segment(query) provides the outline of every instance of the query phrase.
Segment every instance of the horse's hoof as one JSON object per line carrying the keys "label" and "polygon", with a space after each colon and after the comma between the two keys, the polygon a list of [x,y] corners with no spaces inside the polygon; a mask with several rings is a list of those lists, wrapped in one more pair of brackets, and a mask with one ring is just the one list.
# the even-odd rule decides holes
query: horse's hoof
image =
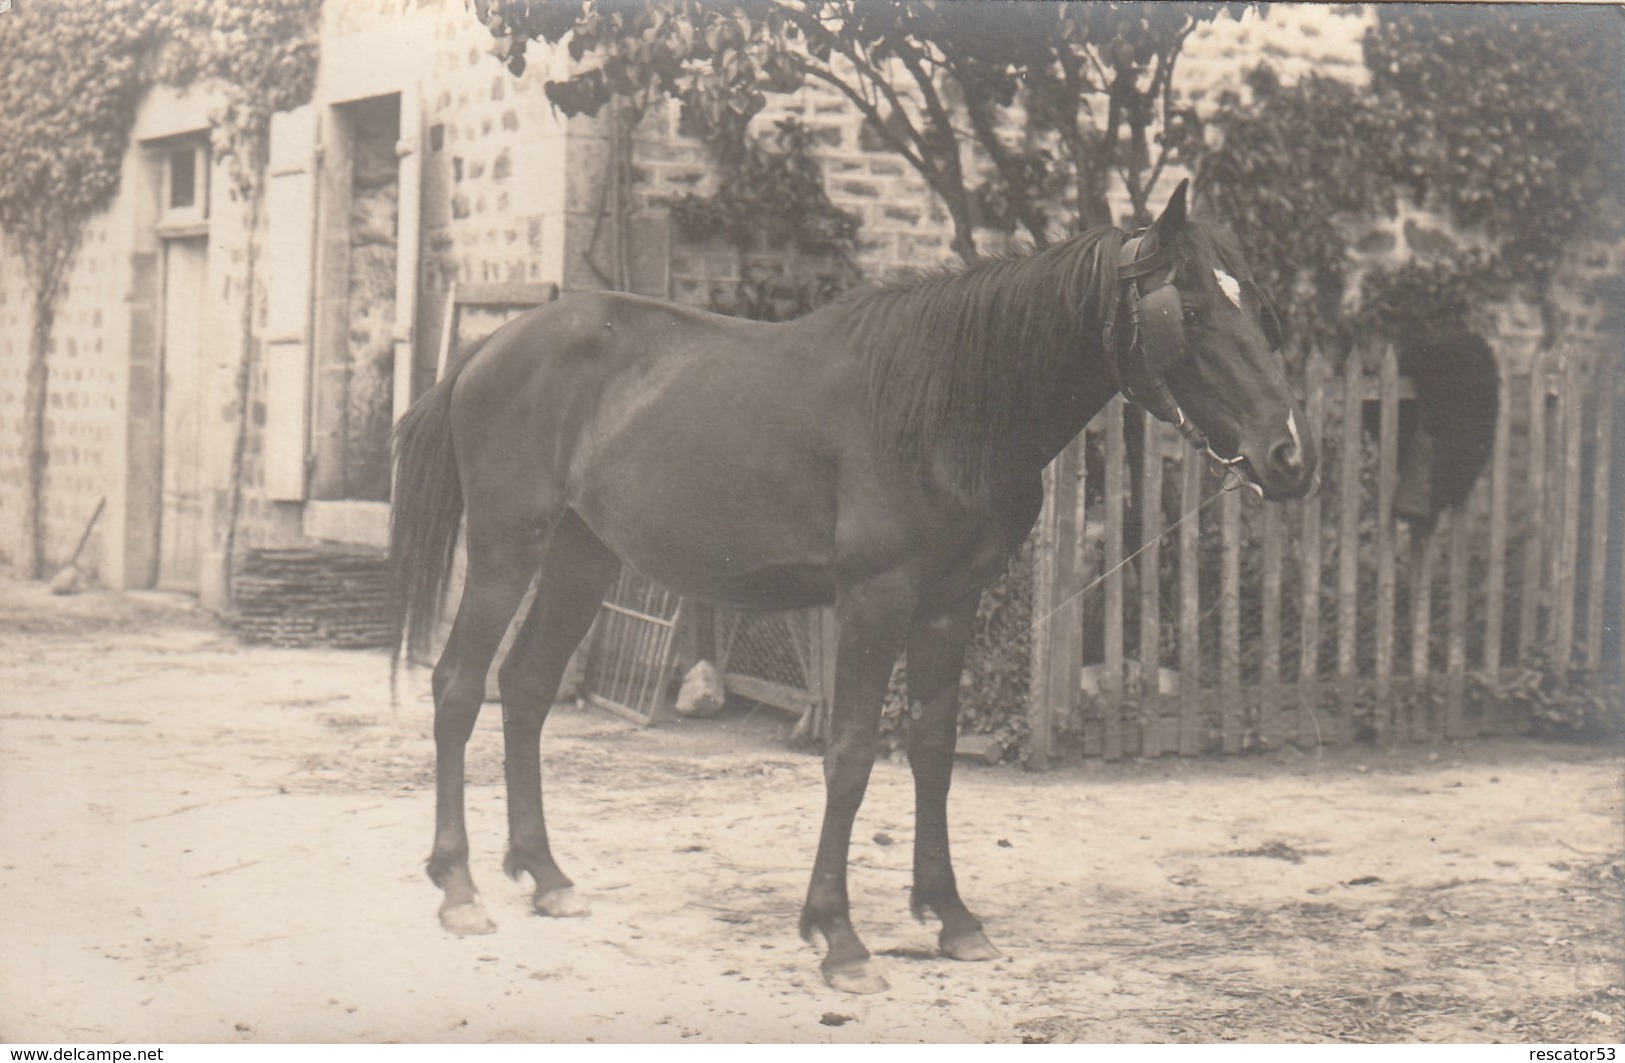
{"label": "horse's hoof", "polygon": [[469,903],[442,907],[439,913],[441,925],[446,931],[461,936],[483,935],[493,933],[496,929],[496,925],[486,914],[481,904],[477,901]]}
{"label": "horse's hoof", "polygon": [[873,994],[883,992],[889,988],[888,984],[875,969],[872,962],[866,960],[839,967],[822,969],[825,982],[833,989],[843,992],[857,994]]}
{"label": "horse's hoof", "polygon": [[537,895],[532,902],[536,914],[554,918],[567,918],[584,917],[590,914],[590,905],[572,886]]}
{"label": "horse's hoof", "polygon": [[987,938],[982,931],[978,930],[954,939],[941,941],[940,946],[942,953],[950,958],[961,961],[985,961],[999,958],[1003,955]]}

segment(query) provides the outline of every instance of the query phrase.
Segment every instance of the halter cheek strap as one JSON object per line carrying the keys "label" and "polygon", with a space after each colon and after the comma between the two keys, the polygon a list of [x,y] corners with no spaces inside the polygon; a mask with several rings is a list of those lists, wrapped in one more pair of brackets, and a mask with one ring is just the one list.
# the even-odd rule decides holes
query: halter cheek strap
{"label": "halter cheek strap", "polygon": [[[1141,258],[1137,257],[1144,238],[1141,234],[1126,240],[1120,249],[1118,276],[1124,293],[1109,309],[1104,327],[1104,345],[1118,388],[1126,398],[1161,420],[1174,425],[1191,444],[1207,456],[1221,476],[1227,491],[1246,484],[1263,493],[1238,468],[1246,459],[1239,454],[1228,458],[1219,455],[1199,427],[1186,415],[1165,380],[1165,370],[1184,358],[1183,306],[1178,289],[1171,283],[1179,268],[1170,251],[1160,248]],[[1118,334],[1116,324],[1119,303],[1126,308],[1128,320],[1126,344]]]}

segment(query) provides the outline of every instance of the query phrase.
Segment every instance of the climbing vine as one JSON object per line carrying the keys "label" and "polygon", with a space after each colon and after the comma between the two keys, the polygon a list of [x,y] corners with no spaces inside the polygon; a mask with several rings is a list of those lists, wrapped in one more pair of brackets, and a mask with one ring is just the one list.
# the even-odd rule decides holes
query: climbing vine
{"label": "climbing vine", "polygon": [[258,176],[263,170],[270,113],[308,99],[314,81],[319,0],[17,0],[0,20],[0,237],[6,249],[22,264],[33,316],[26,374],[21,450],[27,474],[23,521],[26,554],[19,567],[37,577],[45,567],[42,499],[46,458],[44,444],[50,349],[56,301],[89,221],[109,206],[118,189],[123,159],[141,100],[157,84],[211,83],[224,102],[212,119],[215,151],[229,160],[239,194],[256,210]]}
{"label": "climbing vine", "polygon": [[[735,249],[739,260],[739,279],[732,292],[713,297],[712,310],[760,320],[788,320],[826,303],[855,282],[859,274],[851,258],[856,252],[860,217],[835,206],[826,194],[821,166],[812,155],[813,135],[805,125],[793,118],[777,122],[770,134],[752,138],[741,128],[716,130],[707,139],[720,166],[716,191],[709,195],[687,194],[668,203],[679,234],[690,240],[720,239]],[[749,261],[758,252],[776,252],[777,262]]]}
{"label": "climbing vine", "polygon": [[[1345,336],[1397,315],[1431,315],[1499,298],[1516,286],[1542,300],[1568,246],[1596,216],[1597,203],[1625,187],[1625,121],[1617,88],[1625,74],[1617,12],[1611,10],[1437,5],[1380,5],[1363,47],[1369,87],[1313,76],[1284,87],[1266,65],[1249,74],[1250,107],[1232,92],[1210,124],[1216,136],[1187,154],[1200,165],[1210,192],[1237,226],[1300,339]],[[1366,275],[1360,300],[1346,299],[1352,250],[1362,231],[1351,220],[1392,217],[1405,202],[1440,212],[1486,238],[1483,248],[1443,240],[1400,271]]]}

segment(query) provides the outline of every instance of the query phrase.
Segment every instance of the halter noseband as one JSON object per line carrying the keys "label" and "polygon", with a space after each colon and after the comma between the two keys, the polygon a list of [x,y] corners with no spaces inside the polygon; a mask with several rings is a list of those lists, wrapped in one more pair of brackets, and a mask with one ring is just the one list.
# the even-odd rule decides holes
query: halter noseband
{"label": "halter noseband", "polygon": [[[1246,484],[1262,495],[1262,489],[1239,470],[1245,456],[1225,457],[1216,452],[1203,431],[1186,415],[1167,384],[1163,368],[1176,364],[1184,354],[1183,307],[1178,289],[1172,283],[1182,263],[1175,260],[1170,248],[1160,248],[1141,258],[1136,258],[1145,235],[1143,231],[1123,243],[1119,253],[1118,279],[1123,291],[1108,310],[1104,330],[1104,348],[1119,389],[1127,399],[1163,421],[1174,425],[1192,446],[1205,454],[1229,491]],[[1120,344],[1115,325],[1119,302],[1126,304],[1129,322],[1126,346]]]}

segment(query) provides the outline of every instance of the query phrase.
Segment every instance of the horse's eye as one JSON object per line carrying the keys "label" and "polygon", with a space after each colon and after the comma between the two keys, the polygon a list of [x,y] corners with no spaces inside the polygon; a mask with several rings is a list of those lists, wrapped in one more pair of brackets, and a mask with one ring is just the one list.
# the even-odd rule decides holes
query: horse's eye
{"label": "horse's eye", "polygon": [[1184,325],[1189,327],[1197,325],[1200,319],[1200,316],[1196,308],[1187,306],[1183,310],[1183,321]]}

